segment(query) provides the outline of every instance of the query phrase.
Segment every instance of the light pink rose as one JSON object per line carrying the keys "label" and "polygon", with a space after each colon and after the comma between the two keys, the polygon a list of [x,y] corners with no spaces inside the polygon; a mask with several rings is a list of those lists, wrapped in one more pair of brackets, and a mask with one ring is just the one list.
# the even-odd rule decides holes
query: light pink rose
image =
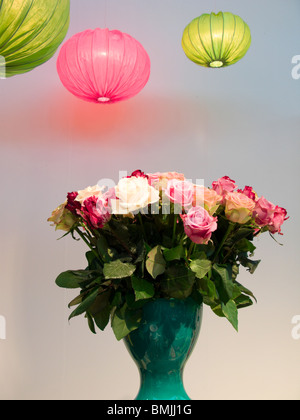
{"label": "light pink rose", "polygon": [[193,242],[197,244],[207,244],[209,241],[213,232],[217,229],[217,217],[210,216],[208,212],[203,207],[197,206],[199,207],[193,207],[189,210],[187,214],[181,215],[183,221],[185,233],[191,240]]}
{"label": "light pink rose", "polygon": [[218,194],[215,190],[202,186],[195,185],[194,189],[193,206],[204,206],[204,208],[208,211],[210,215],[212,215],[216,212],[220,205],[223,199],[223,197]]}
{"label": "light pink rose", "polygon": [[151,174],[147,174],[148,178],[148,181],[150,185],[158,189],[165,189],[167,186],[168,181],[173,180],[179,180],[183,181],[185,180],[185,176],[183,174],[175,172],[165,172],[163,173],[158,172]]}
{"label": "light pink rose", "polygon": [[258,225],[262,227],[271,224],[275,212],[276,206],[272,203],[267,200],[262,196],[256,202],[255,208],[254,209],[254,213],[255,221]]}
{"label": "light pink rose", "polygon": [[244,224],[248,222],[253,216],[253,211],[255,207],[255,202],[251,199],[242,193],[236,192],[228,192],[225,197],[225,214],[227,218],[231,221],[235,223]]}
{"label": "light pink rose", "polygon": [[102,195],[103,187],[98,186],[100,185],[96,185],[94,186],[90,186],[83,190],[78,191],[78,193],[75,199],[75,201],[79,202],[82,205],[85,200],[91,197],[99,197]]}
{"label": "light pink rose", "polygon": [[224,177],[218,179],[218,181],[213,182],[212,185],[212,189],[214,190],[220,195],[224,197],[228,192],[233,192],[236,187],[237,187],[234,180],[230,179],[228,176],[224,176]]}
{"label": "light pink rose", "polygon": [[194,196],[194,186],[191,182],[178,180],[174,179],[169,180],[167,186],[165,190],[165,195],[169,198],[172,203],[178,204],[185,208],[187,208],[192,205],[193,200]]}

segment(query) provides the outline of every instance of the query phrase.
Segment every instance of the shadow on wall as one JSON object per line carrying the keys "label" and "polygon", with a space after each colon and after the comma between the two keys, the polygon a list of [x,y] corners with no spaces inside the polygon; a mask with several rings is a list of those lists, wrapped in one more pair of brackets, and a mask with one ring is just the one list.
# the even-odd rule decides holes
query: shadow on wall
{"label": "shadow on wall", "polygon": [[[164,137],[169,138],[175,135],[184,138],[189,133],[203,133],[207,131],[208,119],[208,112],[197,98],[163,97],[142,95],[125,101],[109,105],[95,104],[83,101],[70,95],[53,91],[52,97],[48,96],[42,107],[39,101],[35,101],[29,106],[23,103],[14,103],[13,110],[7,110],[6,116],[2,124],[2,132],[9,134],[9,142],[19,142],[21,138],[30,144],[42,143],[61,144],[63,138],[66,142],[71,140],[75,143],[97,143],[108,147],[112,140],[114,146],[125,147],[138,145],[142,139],[151,139],[151,144],[159,144]],[[18,125],[14,124],[17,117]],[[15,116],[13,122],[11,115]]]}

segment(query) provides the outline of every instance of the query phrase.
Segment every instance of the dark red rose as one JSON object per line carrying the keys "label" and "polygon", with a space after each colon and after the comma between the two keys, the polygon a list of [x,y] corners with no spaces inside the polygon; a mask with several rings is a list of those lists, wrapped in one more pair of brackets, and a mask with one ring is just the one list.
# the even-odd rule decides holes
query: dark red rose
{"label": "dark red rose", "polygon": [[140,177],[147,178],[148,180],[148,175],[147,175],[143,172],[140,170],[135,170],[131,175],[126,178],[135,177]]}
{"label": "dark red rose", "polygon": [[67,194],[67,200],[66,209],[68,209],[72,214],[77,215],[78,215],[77,210],[80,210],[81,208],[81,203],[75,200],[78,195],[78,192],[72,192]]}

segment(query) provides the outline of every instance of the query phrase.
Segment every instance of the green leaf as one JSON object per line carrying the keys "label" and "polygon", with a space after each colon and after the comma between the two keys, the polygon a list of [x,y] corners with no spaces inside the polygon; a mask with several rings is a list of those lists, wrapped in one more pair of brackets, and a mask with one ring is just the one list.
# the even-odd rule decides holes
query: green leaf
{"label": "green leaf", "polygon": [[112,320],[112,328],[115,335],[118,341],[122,339],[128,335],[132,331],[138,328],[142,317],[142,310],[137,310],[131,311],[128,307],[126,303],[122,308],[115,310]]}
{"label": "green leaf", "polygon": [[97,241],[97,249],[102,258],[104,262],[109,262],[111,259],[108,253],[108,244],[106,238],[103,236],[101,236]]}
{"label": "green leaf", "polygon": [[195,274],[188,268],[184,265],[176,265],[167,268],[165,275],[161,281],[161,289],[163,293],[167,296],[171,298],[183,299],[188,297],[192,292],[195,279]]}
{"label": "green leaf", "polygon": [[60,288],[75,289],[81,287],[82,283],[93,280],[93,274],[95,274],[95,270],[79,270],[75,271],[69,270],[60,274],[57,278],[55,282],[56,282],[57,286],[62,287]]}
{"label": "green leaf", "polygon": [[194,251],[191,256],[192,261],[193,260],[196,259],[203,258],[203,253],[207,256],[205,257],[210,257],[214,254],[215,250],[215,247],[212,241],[209,242],[209,243],[205,245],[203,244],[200,245],[196,245]]}
{"label": "green leaf", "polygon": [[179,260],[185,257],[185,251],[182,245],[177,245],[179,246],[169,249],[164,249],[163,254],[166,261],[170,261]]}
{"label": "green leaf", "polygon": [[233,300],[229,300],[226,304],[222,303],[222,310],[225,316],[237,331],[238,331],[238,310],[236,305],[234,301]]}
{"label": "green leaf", "polygon": [[155,293],[155,290],[153,284],[146,280],[141,278],[139,278],[133,275],[131,279],[133,289],[134,289],[136,301],[144,299],[148,299],[153,297]]}
{"label": "green leaf", "polygon": [[240,252],[250,252],[252,255],[256,248],[253,244],[252,242],[245,238],[244,238],[237,242],[235,246],[239,253]]}
{"label": "green leaf", "polygon": [[193,288],[193,290],[190,296],[198,305],[201,305],[203,302],[203,297],[201,293],[195,288]]}
{"label": "green leaf", "polygon": [[210,260],[206,259],[205,255],[204,253],[204,258],[198,259],[191,261],[190,266],[191,270],[196,274],[196,277],[200,279],[206,276],[206,275],[209,271],[211,268],[212,264]]}
{"label": "green leaf", "polygon": [[75,298],[69,303],[68,307],[70,308],[70,307],[79,305],[81,302],[82,304],[82,302],[84,298],[84,294],[81,294]]}
{"label": "green leaf", "polygon": [[153,279],[156,279],[158,275],[160,275],[164,273],[166,268],[166,262],[164,258],[162,253],[161,246],[155,246],[147,255],[146,266],[147,272],[151,275]]}
{"label": "green leaf", "polygon": [[99,256],[98,259],[93,251],[89,251],[85,253],[88,264],[88,268],[91,270],[98,270],[102,272],[102,269],[100,263]]}
{"label": "green leaf", "polygon": [[124,263],[120,260],[110,262],[104,264],[103,273],[106,279],[117,279],[129,277],[133,274],[136,269],[136,266],[130,263]]}
{"label": "green leaf", "polygon": [[212,310],[217,316],[222,317],[224,318],[225,316],[222,310],[222,304],[220,303],[216,303],[218,304],[212,304],[210,305]]}
{"label": "green leaf", "polygon": [[241,292],[242,293],[243,293],[252,297],[256,302],[257,304],[257,300],[253,293],[248,289],[246,288],[241,284],[237,282],[236,283],[238,286]]}
{"label": "green leaf", "polygon": [[255,271],[260,262],[260,260],[251,260],[244,254],[239,254],[238,256],[239,262],[240,262],[242,266],[246,267],[251,274],[253,274]]}
{"label": "green leaf", "polygon": [[142,308],[151,298],[147,299],[144,299],[136,300],[136,296],[135,295],[132,290],[132,292],[127,292],[125,298],[128,308],[134,310]]}
{"label": "green leaf", "polygon": [[233,238],[233,242],[237,242],[244,238],[247,238],[251,240],[253,237],[254,229],[245,225],[240,225],[240,226],[238,230],[234,232]]}
{"label": "green leaf", "polygon": [[197,279],[197,290],[204,296],[206,296],[213,300],[213,301],[218,299],[218,295],[216,289],[215,283],[211,280],[206,277],[205,277],[201,279]]}
{"label": "green leaf", "polygon": [[235,298],[234,300],[238,309],[248,307],[253,305],[253,302],[249,296],[242,294]]}
{"label": "green leaf", "polygon": [[106,290],[98,295],[93,304],[90,306],[89,311],[94,319],[95,322],[98,328],[103,331],[107,325],[109,321],[111,309],[112,309],[112,304],[110,303],[111,291],[112,290]]}
{"label": "green leaf", "polygon": [[97,288],[87,295],[79,306],[73,311],[69,317],[69,320],[73,318],[82,314],[87,311],[90,306],[92,305],[96,298],[99,292],[99,288]]}
{"label": "green leaf", "polygon": [[223,302],[226,304],[230,299],[232,299],[234,291],[234,284],[232,280],[232,274],[231,269],[232,271],[231,265],[227,265],[215,264],[213,266],[213,278],[215,282],[218,293],[221,300]]}
{"label": "green leaf", "polygon": [[86,317],[88,321],[88,325],[90,330],[93,334],[96,334],[95,325],[92,317],[87,311],[85,317]]}
{"label": "green leaf", "polygon": [[113,298],[111,303],[113,307],[114,306],[118,307],[121,306],[123,298],[122,297],[122,292],[120,290],[116,290]]}

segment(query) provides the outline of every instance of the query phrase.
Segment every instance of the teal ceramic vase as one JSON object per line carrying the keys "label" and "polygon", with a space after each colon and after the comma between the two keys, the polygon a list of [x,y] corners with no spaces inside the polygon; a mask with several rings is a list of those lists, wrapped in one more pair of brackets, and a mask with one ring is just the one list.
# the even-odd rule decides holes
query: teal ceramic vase
{"label": "teal ceramic vase", "polygon": [[195,302],[193,299],[179,300],[175,299],[160,299],[150,302],[145,305],[143,309],[143,316],[141,324],[139,328],[131,333],[124,339],[126,347],[134,360],[140,372],[140,389],[135,400],[190,400],[185,390],[183,383],[183,370],[197,340],[201,327],[203,307]]}

